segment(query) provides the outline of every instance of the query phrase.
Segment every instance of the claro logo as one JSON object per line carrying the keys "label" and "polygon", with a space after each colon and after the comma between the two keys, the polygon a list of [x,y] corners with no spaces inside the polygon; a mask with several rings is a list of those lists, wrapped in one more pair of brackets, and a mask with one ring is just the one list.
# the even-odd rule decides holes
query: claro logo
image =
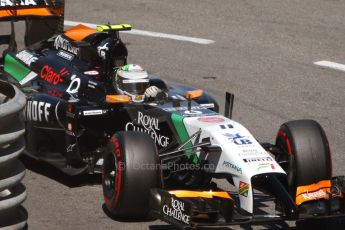
{"label": "claro logo", "polygon": [[63,77],[67,76],[69,73],[66,68],[64,68],[57,73],[49,66],[47,65],[42,68],[40,73],[40,77],[46,81],[55,85],[59,84],[59,83],[63,82]]}

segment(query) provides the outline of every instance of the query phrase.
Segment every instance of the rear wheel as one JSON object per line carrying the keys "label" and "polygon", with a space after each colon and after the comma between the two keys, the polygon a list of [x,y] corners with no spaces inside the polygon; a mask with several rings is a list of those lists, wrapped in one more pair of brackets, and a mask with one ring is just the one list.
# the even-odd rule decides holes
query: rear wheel
{"label": "rear wheel", "polygon": [[323,129],[315,120],[297,120],[295,121],[291,121],[284,123],[280,128],[276,140],[276,145],[285,152],[277,156],[277,161],[282,162],[281,164],[287,173],[288,177],[288,182],[290,193],[294,198],[298,186],[308,185],[324,180],[330,180],[332,175],[332,169],[330,151],[327,138]]}
{"label": "rear wheel", "polygon": [[123,218],[144,218],[148,216],[149,208],[149,199],[150,189],[160,187],[161,182],[160,178],[159,161],[156,145],[153,141],[147,134],[136,132],[118,132],[112,136],[108,144],[107,149],[104,154],[103,174],[102,181],[105,206],[112,216]]}

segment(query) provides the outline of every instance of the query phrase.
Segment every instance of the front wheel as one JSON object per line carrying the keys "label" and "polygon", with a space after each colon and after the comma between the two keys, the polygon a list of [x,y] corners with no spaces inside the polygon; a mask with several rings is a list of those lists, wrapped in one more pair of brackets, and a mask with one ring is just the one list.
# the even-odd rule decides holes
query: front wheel
{"label": "front wheel", "polygon": [[298,186],[309,185],[324,180],[330,180],[332,176],[331,156],[327,138],[324,131],[320,125],[320,124],[313,120],[298,120],[294,121],[285,122],[280,128],[276,140],[276,146],[283,150],[283,153],[277,156],[277,162],[286,162],[281,165],[287,173],[288,177],[288,182],[290,193],[294,197]]}
{"label": "front wheel", "polygon": [[149,196],[151,188],[159,188],[161,184],[161,177],[159,165],[159,159],[156,146],[152,139],[147,134],[136,132],[123,132],[118,132],[112,136],[104,153],[103,175],[102,178],[103,192],[106,208],[114,217],[127,218],[144,218],[148,216],[149,210]]}

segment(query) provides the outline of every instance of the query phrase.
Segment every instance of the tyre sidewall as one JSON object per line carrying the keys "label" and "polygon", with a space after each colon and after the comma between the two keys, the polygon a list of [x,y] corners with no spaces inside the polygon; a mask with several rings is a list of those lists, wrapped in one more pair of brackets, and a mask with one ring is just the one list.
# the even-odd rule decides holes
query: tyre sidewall
{"label": "tyre sidewall", "polygon": [[109,142],[107,154],[113,154],[117,162],[117,182],[115,187],[116,191],[113,197],[106,201],[106,206],[113,215],[120,217],[137,217],[141,218],[147,216],[149,204],[149,197],[150,189],[160,187],[160,177],[159,158],[157,153],[157,149],[152,139],[146,134],[135,132],[120,132],[113,135]]}

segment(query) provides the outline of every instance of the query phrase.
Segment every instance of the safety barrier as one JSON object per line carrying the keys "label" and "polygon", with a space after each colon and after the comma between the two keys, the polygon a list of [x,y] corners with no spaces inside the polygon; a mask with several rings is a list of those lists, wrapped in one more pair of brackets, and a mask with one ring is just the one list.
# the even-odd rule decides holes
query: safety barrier
{"label": "safety barrier", "polygon": [[26,188],[21,182],[25,174],[25,166],[18,160],[18,156],[22,153],[25,147],[24,134],[25,130],[24,128],[23,115],[22,111],[25,105],[26,101],[25,95],[17,88],[0,79],[0,230],[7,229],[23,229],[27,227],[26,223],[28,215],[25,209],[21,205],[26,198]]}

